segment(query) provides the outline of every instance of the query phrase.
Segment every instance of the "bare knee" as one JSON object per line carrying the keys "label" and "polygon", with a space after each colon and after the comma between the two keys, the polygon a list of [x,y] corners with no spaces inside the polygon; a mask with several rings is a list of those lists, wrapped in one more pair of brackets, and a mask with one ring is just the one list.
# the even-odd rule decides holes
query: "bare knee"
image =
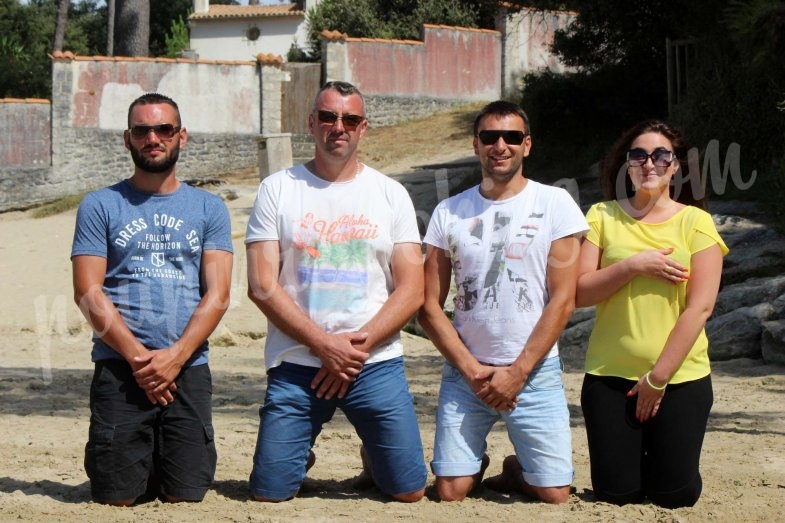
{"label": "bare knee", "polygon": [[425,489],[421,489],[410,493],[398,494],[392,495],[392,498],[397,501],[407,503],[411,503],[416,502],[422,499],[424,495]]}
{"label": "bare knee", "polygon": [[546,503],[555,504],[559,504],[567,502],[569,500],[570,492],[570,486],[566,486],[562,487],[532,487],[540,500]]}
{"label": "bare knee", "polygon": [[435,486],[437,494],[440,500],[445,502],[460,501],[464,500],[471,491],[474,485],[474,478],[471,476],[462,476],[458,477],[437,477]]}

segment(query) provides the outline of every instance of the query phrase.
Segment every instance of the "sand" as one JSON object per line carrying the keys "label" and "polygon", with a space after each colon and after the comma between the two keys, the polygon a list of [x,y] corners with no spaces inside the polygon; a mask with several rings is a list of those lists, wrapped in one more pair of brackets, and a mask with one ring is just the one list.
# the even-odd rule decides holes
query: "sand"
{"label": "sand", "polygon": [[[393,503],[376,490],[356,491],[350,481],[360,471],[359,440],[342,414],[328,424],[316,444],[317,461],[296,500],[279,504],[261,504],[248,500],[248,481],[258,422],[258,410],[265,386],[263,351],[266,321],[245,296],[245,259],[242,238],[255,187],[248,185],[234,187],[240,197],[227,203],[232,213],[236,251],[232,305],[212,339],[211,362],[214,390],[214,421],[219,459],[214,485],[200,504],[169,504],[153,501],[125,509],[92,504],[82,462],[89,421],[88,393],[91,374],[89,332],[72,300],[69,253],[75,215],[73,211],[37,220],[25,212],[0,214],[0,388],[3,397],[0,406],[0,521],[254,521],[413,520],[458,522],[484,520],[585,521],[780,521],[785,483],[785,369],[750,359],[714,364],[715,401],[704,444],[702,467],[705,491],[695,507],[668,511],[649,504],[618,507],[595,501],[591,489],[585,433],[579,405],[582,354],[563,354],[566,366],[565,380],[574,441],[575,493],[565,505],[550,506],[485,490],[460,503],[441,503],[434,497],[431,475],[425,500],[412,504]],[[421,426],[426,461],[431,459],[441,357],[428,340],[405,334],[407,370]],[[513,451],[500,424],[489,435],[490,474],[499,473],[503,457]]]}

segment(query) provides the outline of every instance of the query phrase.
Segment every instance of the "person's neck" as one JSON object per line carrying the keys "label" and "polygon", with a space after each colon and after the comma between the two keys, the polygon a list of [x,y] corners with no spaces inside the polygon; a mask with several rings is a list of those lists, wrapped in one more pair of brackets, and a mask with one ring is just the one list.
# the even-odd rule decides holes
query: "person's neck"
{"label": "person's neck", "polygon": [[140,191],[153,194],[165,194],[172,193],[178,190],[180,186],[180,182],[176,177],[174,168],[164,173],[151,173],[136,169],[132,177],[128,179],[129,183],[135,188]]}
{"label": "person's neck", "polygon": [[672,216],[677,208],[681,204],[671,198],[669,193],[665,192],[651,192],[638,190],[632,197],[626,200],[627,204],[625,210],[632,216],[639,220],[646,221],[657,221]]}
{"label": "person's neck", "polygon": [[528,180],[520,173],[505,181],[494,180],[492,177],[484,176],[479,189],[481,195],[487,199],[497,201],[505,200],[513,197],[522,192],[528,184]]}
{"label": "person's neck", "polygon": [[324,180],[332,183],[337,182],[345,182],[350,181],[356,177],[360,172],[362,165],[354,155],[345,161],[335,162],[327,161],[321,158],[315,157],[306,164],[307,169],[316,176]]}

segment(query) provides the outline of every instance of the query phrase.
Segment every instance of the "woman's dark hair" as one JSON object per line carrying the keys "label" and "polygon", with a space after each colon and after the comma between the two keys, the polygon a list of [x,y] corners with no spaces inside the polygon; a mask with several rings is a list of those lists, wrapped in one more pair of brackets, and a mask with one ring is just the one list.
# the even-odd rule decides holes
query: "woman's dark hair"
{"label": "woman's dark hair", "polygon": [[[669,189],[672,198],[680,203],[706,209],[706,189],[700,182],[701,175],[699,158],[696,149],[690,156],[689,152],[694,149],[682,133],[662,120],[645,120],[626,130],[609,151],[602,164],[600,175],[600,181],[604,196],[608,199],[615,200],[631,198],[634,194],[635,190],[627,170],[626,154],[634,140],[644,133],[656,133],[662,135],[671,142],[675,156],[679,162],[679,167],[672,177]],[[623,184],[619,178],[623,176]]]}

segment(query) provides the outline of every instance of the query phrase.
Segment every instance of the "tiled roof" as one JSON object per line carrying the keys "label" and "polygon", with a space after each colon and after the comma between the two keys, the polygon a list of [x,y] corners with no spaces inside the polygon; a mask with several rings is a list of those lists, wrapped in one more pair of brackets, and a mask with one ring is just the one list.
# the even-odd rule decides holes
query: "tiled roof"
{"label": "tiled roof", "polygon": [[269,17],[288,16],[304,16],[305,12],[301,2],[276,5],[210,5],[208,13],[195,13],[190,15],[189,20],[227,19]]}
{"label": "tiled roof", "polygon": [[19,99],[21,98],[0,98],[0,103],[18,103],[41,104],[51,104],[51,101],[47,99],[29,98]]}
{"label": "tiled roof", "polygon": [[248,60],[212,60],[180,58],[148,57],[127,57],[115,56],[111,57],[101,56],[79,56],[70,51],[56,51],[48,55],[51,59],[59,61],[106,61],[123,62],[127,61],[146,62],[183,63],[225,65],[256,65],[258,61],[265,65],[273,65],[283,63],[283,58],[270,54],[259,54],[256,61]]}

